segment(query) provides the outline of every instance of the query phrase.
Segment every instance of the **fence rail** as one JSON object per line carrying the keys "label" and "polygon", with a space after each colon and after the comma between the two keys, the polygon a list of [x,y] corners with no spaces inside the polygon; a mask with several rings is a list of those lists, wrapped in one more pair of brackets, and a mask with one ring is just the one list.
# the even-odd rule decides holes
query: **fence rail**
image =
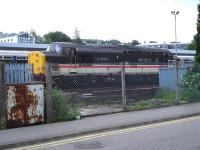
{"label": "fence rail", "polygon": [[28,64],[6,64],[5,67],[5,83],[8,84],[21,83],[25,83],[33,81],[33,79],[32,66]]}

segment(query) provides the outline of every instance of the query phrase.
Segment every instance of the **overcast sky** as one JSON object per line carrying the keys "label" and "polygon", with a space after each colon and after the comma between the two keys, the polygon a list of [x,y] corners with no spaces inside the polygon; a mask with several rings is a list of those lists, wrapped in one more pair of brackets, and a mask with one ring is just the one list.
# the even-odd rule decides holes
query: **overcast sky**
{"label": "overcast sky", "polygon": [[153,40],[153,41],[166,42],[174,41],[174,16],[170,14],[172,10],[177,10],[181,12],[177,17],[177,33],[178,41],[185,42],[189,42],[193,39],[193,35],[196,34],[197,6],[200,0],[0,0],[0,32],[15,33],[22,31],[29,31],[33,29],[41,36],[49,32],[56,31],[61,31],[73,38],[75,27],[77,27],[80,32],[81,38],[88,39],[101,39],[106,40],[113,39],[117,39],[123,42],[127,42],[133,40],[137,40],[141,42]]}

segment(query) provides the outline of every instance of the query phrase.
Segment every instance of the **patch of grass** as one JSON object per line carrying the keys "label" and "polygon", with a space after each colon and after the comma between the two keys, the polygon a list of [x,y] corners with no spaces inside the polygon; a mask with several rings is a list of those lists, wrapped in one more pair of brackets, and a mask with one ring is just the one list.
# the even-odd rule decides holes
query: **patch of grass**
{"label": "patch of grass", "polygon": [[137,102],[128,106],[127,109],[128,110],[141,110],[154,108],[166,106],[170,106],[176,104],[171,102],[172,101],[167,101],[154,99],[153,100],[143,101]]}
{"label": "patch of grass", "polygon": [[152,108],[152,104],[146,101],[142,101],[137,103],[136,103],[128,106],[127,109],[130,110],[139,110]]}
{"label": "patch of grass", "polygon": [[173,92],[165,90],[159,90],[156,94],[155,98],[153,99],[148,100],[144,101],[140,101],[127,106],[127,110],[139,110],[155,108],[159,107],[175,105],[176,103],[175,99],[176,95],[175,92]]}
{"label": "patch of grass", "polygon": [[176,93],[172,91],[166,90],[158,90],[156,93],[155,98],[157,99],[161,99],[167,101],[175,101],[176,97]]}

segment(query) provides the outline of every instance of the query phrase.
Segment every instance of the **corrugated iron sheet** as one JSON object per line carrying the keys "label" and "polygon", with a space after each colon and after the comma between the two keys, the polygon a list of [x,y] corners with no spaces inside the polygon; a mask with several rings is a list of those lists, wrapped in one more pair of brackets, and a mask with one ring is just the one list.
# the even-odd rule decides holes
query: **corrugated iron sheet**
{"label": "corrugated iron sheet", "polygon": [[20,84],[16,85],[8,86],[7,107],[7,126],[8,128],[24,126],[34,124],[38,124],[44,122],[44,88],[43,84]]}
{"label": "corrugated iron sheet", "polygon": [[[168,68],[160,68],[159,71],[159,86],[162,90],[163,89],[174,91],[176,90],[176,82],[175,69],[174,67],[170,67]],[[179,67],[178,70],[178,75],[179,83],[181,83],[182,79],[183,81],[184,76],[188,70],[188,68],[186,67]]]}

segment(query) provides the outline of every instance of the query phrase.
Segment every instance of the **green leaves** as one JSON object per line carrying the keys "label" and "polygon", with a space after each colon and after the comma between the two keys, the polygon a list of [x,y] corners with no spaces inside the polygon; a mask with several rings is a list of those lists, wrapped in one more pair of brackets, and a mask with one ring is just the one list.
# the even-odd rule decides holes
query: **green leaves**
{"label": "green leaves", "polygon": [[184,80],[182,82],[182,88],[181,95],[181,99],[184,100],[192,102],[196,101],[200,101],[200,66],[199,64],[195,64],[192,68],[186,75],[184,78]]}
{"label": "green leaves", "polygon": [[44,43],[51,44],[49,43],[56,42],[71,42],[72,41],[70,37],[62,32],[58,31],[54,32],[49,32],[49,33],[44,35]]}
{"label": "green leaves", "polygon": [[72,104],[67,96],[64,96],[64,93],[61,91],[57,89],[54,89],[52,94],[53,96],[53,121],[56,122],[72,120],[76,118],[76,116],[80,115],[80,113],[78,111]]}
{"label": "green leaves", "polygon": [[198,4],[198,11],[199,15],[198,13],[197,24],[196,23],[197,27],[197,35],[195,36],[196,50],[196,54],[195,58],[197,62],[200,62],[200,4]]}

